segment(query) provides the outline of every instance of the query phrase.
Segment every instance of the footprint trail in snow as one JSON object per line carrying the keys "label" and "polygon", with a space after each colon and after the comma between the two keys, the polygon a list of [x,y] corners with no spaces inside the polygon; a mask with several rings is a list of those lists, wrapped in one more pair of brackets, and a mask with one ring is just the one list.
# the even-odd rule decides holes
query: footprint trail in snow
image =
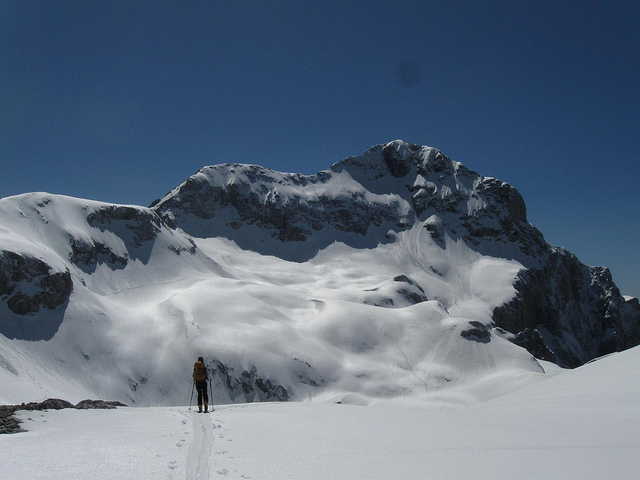
{"label": "footprint trail in snow", "polygon": [[187,480],[194,480],[209,479],[211,455],[214,441],[214,431],[215,427],[211,415],[206,414],[192,413],[193,435],[187,458]]}

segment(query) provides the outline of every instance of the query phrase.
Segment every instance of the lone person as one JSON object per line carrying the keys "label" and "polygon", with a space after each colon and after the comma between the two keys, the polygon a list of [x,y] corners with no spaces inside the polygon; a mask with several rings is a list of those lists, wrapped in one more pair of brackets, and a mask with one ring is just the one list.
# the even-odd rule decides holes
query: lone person
{"label": "lone person", "polygon": [[207,369],[204,363],[203,357],[200,356],[194,365],[193,372],[193,380],[194,380],[198,396],[198,401],[199,413],[202,413],[203,399],[204,401],[204,412],[208,413],[208,402],[209,402],[207,390],[207,386],[208,374]]}

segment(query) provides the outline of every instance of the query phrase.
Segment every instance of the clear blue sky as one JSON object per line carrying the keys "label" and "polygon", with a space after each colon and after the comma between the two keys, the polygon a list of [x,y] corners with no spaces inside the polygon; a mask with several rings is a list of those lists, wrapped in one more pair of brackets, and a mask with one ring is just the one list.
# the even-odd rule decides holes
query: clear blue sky
{"label": "clear blue sky", "polygon": [[149,204],[205,165],[229,162],[254,163],[282,171],[314,173],[347,156],[361,154],[372,145],[398,139],[436,147],[481,174],[506,180],[520,190],[528,206],[529,220],[542,231],[549,242],[566,247],[587,264],[609,266],[622,292],[640,297],[640,196],[638,192],[640,137],[640,1],[355,1],[108,1],[0,0],[0,197],[32,191],[44,191],[118,203]]}

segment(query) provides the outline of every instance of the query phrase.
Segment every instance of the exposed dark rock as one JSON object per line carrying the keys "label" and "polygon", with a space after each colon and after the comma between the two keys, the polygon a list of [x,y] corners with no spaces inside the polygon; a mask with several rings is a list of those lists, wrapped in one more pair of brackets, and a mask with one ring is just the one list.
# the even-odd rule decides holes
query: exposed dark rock
{"label": "exposed dark rock", "polygon": [[[176,195],[162,201],[154,207],[167,224],[181,227],[188,233],[195,235],[199,233],[186,223],[185,213],[202,220],[212,220],[223,210],[233,207],[238,217],[224,225],[232,232],[241,230],[245,226],[256,226],[265,232],[265,238],[277,240],[284,243],[306,241],[316,232],[328,227],[347,234],[366,235],[371,227],[380,226],[384,221],[397,222],[398,204],[372,204],[360,192],[332,198],[320,196],[316,199],[302,199],[295,196],[287,196],[279,194],[277,185],[268,177],[269,170],[255,166],[236,166],[244,171],[244,180],[234,179],[234,183],[219,185],[210,184],[204,175],[214,175],[219,167],[208,167],[202,170],[203,175],[194,176],[182,185]],[[288,174],[287,179],[291,184],[322,185],[332,177],[326,175],[304,176]],[[267,178],[270,187],[252,190],[252,184]],[[227,169],[235,167],[231,164]]]}
{"label": "exposed dark rock", "polygon": [[528,350],[535,358],[555,363],[558,361],[554,353],[549,350],[538,330],[530,328],[526,328],[517,334],[513,340],[514,343]]}
{"label": "exposed dark rock", "polygon": [[0,405],[0,434],[19,433],[17,432],[25,431],[20,426],[21,421],[13,416],[15,410],[14,406],[6,406]]}
{"label": "exposed dark rock", "polygon": [[440,218],[434,215],[425,221],[424,227],[430,234],[433,240],[436,241],[443,249],[445,246],[445,231]]}
{"label": "exposed dark rock", "polygon": [[393,142],[387,145],[382,149],[384,161],[392,176],[399,178],[404,177],[410,173],[412,165],[409,149],[405,144],[398,144]]}
{"label": "exposed dark rock", "polygon": [[428,301],[428,298],[423,288],[416,282],[410,278],[405,275],[399,275],[394,278],[394,282],[405,283],[409,286],[405,288],[400,288],[395,291],[411,303],[415,304],[423,302]]}
{"label": "exposed dark rock", "polygon": [[185,246],[169,245],[168,248],[179,256],[182,253],[188,253],[194,256],[197,250],[197,247],[193,239],[189,238],[188,237],[189,247]]}
{"label": "exposed dark rock", "polygon": [[37,313],[41,308],[54,309],[66,302],[73,289],[73,285],[69,271],[52,273],[51,267],[42,260],[2,249],[0,253],[0,297],[5,299],[10,310],[19,315],[27,315]]}
{"label": "exposed dark rock", "polygon": [[[25,340],[47,340],[53,337],[58,329],[73,289],[73,283],[69,270],[62,272],[53,272],[51,267],[40,259],[5,250],[1,250],[0,255],[0,303],[4,303],[11,313],[26,318],[15,321],[8,313],[4,318],[0,318],[0,333],[7,337]],[[35,315],[44,309],[55,311],[45,319],[40,319]]]}
{"label": "exposed dark rock", "polygon": [[118,255],[107,246],[100,242],[89,243],[83,240],[72,238],[70,241],[71,251],[69,255],[69,259],[73,264],[90,271],[95,271],[95,267],[99,264],[106,263],[113,269],[124,268],[128,262],[127,256]]}
{"label": "exposed dark rock", "polygon": [[19,315],[28,315],[37,313],[43,308],[52,310],[64,304],[68,300],[73,288],[70,272],[67,270],[64,272],[59,272],[25,280],[30,283],[37,289],[35,293],[18,291],[9,297],[7,304],[10,310]]}
{"label": "exposed dark rock", "polygon": [[92,400],[88,399],[80,402],[76,404],[74,408],[79,409],[114,409],[118,407],[126,407],[127,405],[117,401]]}
{"label": "exposed dark rock", "polygon": [[261,397],[266,401],[272,400],[285,401],[289,399],[289,393],[282,385],[276,384],[269,379],[264,380],[259,377],[255,379],[255,384],[257,388],[261,393]]}
{"label": "exposed dark rock", "polygon": [[392,279],[396,282],[403,282],[408,284],[417,288],[422,292],[424,293],[424,289],[416,282],[412,279],[406,275],[402,274],[397,276]]}
{"label": "exposed dark rock", "polygon": [[640,301],[636,298],[630,298],[626,301],[623,296],[620,306],[621,325],[625,335],[625,341],[624,348],[630,348],[640,344],[640,317]]}
{"label": "exposed dark rock", "polygon": [[253,367],[249,370],[244,370],[238,375],[234,375],[234,368],[226,365],[219,361],[215,361],[216,370],[220,375],[226,387],[230,397],[233,401],[241,395],[246,402],[259,401],[287,401],[291,396],[290,392],[283,385],[275,383],[271,379],[261,377],[258,373],[257,367]]}
{"label": "exposed dark rock", "polygon": [[479,341],[477,342],[487,343],[491,340],[489,328],[485,325],[480,322],[474,321],[470,321],[469,323],[472,328],[464,330],[462,330],[460,335],[464,338],[470,340]]}
{"label": "exposed dark rock", "polygon": [[609,270],[605,268],[584,266],[573,254],[558,248],[550,255],[549,260],[542,268],[520,271],[515,287],[518,293],[513,300],[494,310],[493,317],[496,325],[516,334],[515,342],[529,350],[534,356],[555,362],[564,367],[576,367],[594,358],[627,348],[640,342],[639,333],[640,313],[624,300],[612,280]]}
{"label": "exposed dark rock", "polygon": [[65,400],[54,398],[50,398],[40,402],[32,402],[25,404],[23,404],[17,409],[30,411],[35,410],[57,410],[69,408],[74,408],[73,404]]}
{"label": "exposed dark rock", "polygon": [[21,421],[13,416],[15,412],[19,410],[30,411],[57,410],[69,408],[84,409],[113,409],[117,407],[126,407],[125,404],[115,401],[91,400],[84,400],[75,405],[65,400],[54,398],[50,398],[40,402],[36,402],[24,403],[20,405],[0,405],[0,434],[15,433],[26,431],[20,427]]}
{"label": "exposed dark rock", "polygon": [[101,230],[112,232],[122,240],[126,248],[127,252],[122,255],[116,254],[113,249],[101,242],[95,240],[91,242],[75,239],[71,239],[71,247],[70,260],[85,270],[94,271],[96,265],[104,263],[115,269],[124,268],[130,259],[139,260],[145,263],[149,260],[154,243],[162,230],[175,237],[176,241],[167,245],[168,249],[179,255],[183,253],[196,255],[197,247],[192,239],[174,231],[175,223],[170,215],[166,216],[167,224],[153,210],[137,207],[107,205],[87,215],[88,224]]}
{"label": "exposed dark rock", "polygon": [[116,230],[116,233],[128,243],[130,242],[134,247],[140,247],[145,242],[154,240],[161,229],[162,222],[160,218],[152,212],[148,210],[140,208],[123,206],[110,205],[93,212],[87,216],[87,222],[92,226],[105,230]]}

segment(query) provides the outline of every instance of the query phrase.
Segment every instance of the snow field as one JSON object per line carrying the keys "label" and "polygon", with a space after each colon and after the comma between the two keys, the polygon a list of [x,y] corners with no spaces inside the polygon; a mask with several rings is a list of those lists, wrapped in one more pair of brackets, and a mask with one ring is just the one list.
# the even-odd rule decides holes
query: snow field
{"label": "snow field", "polygon": [[492,398],[493,382],[476,385],[476,402],[459,403],[453,390],[447,390],[448,397],[378,400],[364,407],[354,395],[341,395],[342,405],[331,402],[259,403],[216,406],[215,412],[205,415],[180,407],[121,408],[103,411],[78,411],[20,412],[27,433],[0,436],[0,479],[135,479],[160,478],[193,480],[198,478],[261,479],[445,479],[635,479],[640,465],[640,384],[635,378],[640,359],[640,348],[634,348],[570,371],[553,371],[553,375],[538,375],[535,381],[515,392],[482,402],[478,397]]}

